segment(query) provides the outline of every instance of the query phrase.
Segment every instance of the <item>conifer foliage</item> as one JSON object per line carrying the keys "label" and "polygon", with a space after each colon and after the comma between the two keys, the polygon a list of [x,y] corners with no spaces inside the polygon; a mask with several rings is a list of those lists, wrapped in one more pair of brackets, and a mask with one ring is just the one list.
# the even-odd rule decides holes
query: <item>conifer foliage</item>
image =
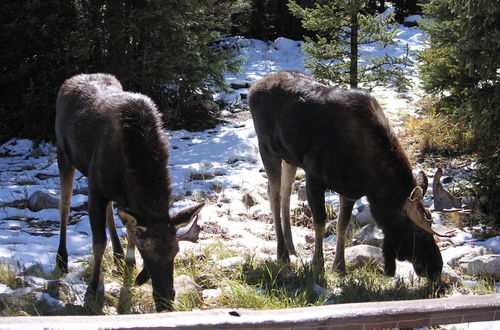
{"label": "conifer foliage", "polygon": [[373,56],[366,58],[360,55],[359,49],[360,45],[378,43],[384,47],[395,44],[395,37],[398,31],[393,14],[371,14],[367,7],[368,0],[319,0],[313,8],[302,8],[293,0],[288,3],[290,9],[294,15],[301,18],[304,29],[315,32],[315,37],[305,37],[304,51],[308,54],[308,61],[305,65],[319,80],[339,86],[349,86],[356,89],[359,83],[363,83],[370,87],[377,85],[392,85],[403,89],[410,83],[404,76],[404,67],[411,64],[408,54],[403,57],[394,57],[387,54],[383,56]]}
{"label": "conifer foliage", "polygon": [[225,88],[224,72],[238,70],[238,63],[230,61],[230,50],[223,48],[219,42],[222,34],[230,27],[231,14],[238,11],[238,1],[209,0],[65,0],[24,1],[5,0],[0,3],[0,41],[2,48],[0,55],[0,115],[2,119],[0,126],[0,141],[14,135],[47,140],[52,136],[55,98],[58,89],[64,80],[77,73],[104,72],[115,74],[125,88],[150,95],[167,116],[171,123],[179,119],[185,109],[196,106],[215,89]]}
{"label": "conifer foliage", "polygon": [[424,27],[429,41],[428,48],[421,52],[420,57],[422,64],[419,71],[423,82],[423,87],[427,92],[441,96],[441,112],[468,126],[474,136],[479,157],[479,180],[482,198],[486,201],[491,212],[500,213],[500,71],[500,0],[433,0],[423,8],[429,23]]}

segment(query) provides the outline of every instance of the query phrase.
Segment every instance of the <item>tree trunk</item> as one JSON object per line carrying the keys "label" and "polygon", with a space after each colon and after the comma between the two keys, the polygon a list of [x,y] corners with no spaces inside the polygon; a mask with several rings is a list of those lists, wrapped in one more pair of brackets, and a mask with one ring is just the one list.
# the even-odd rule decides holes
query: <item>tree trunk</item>
{"label": "tree trunk", "polygon": [[351,24],[350,47],[350,88],[357,88],[358,82],[358,28],[358,24],[357,13],[351,14]]}

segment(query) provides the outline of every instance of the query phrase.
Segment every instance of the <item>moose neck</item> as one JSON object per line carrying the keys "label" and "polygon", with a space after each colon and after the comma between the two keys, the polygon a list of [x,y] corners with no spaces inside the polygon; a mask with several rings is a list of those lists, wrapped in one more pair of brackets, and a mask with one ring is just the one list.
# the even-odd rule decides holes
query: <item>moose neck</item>
{"label": "moose neck", "polygon": [[385,157],[387,163],[377,167],[379,170],[374,175],[373,179],[369,185],[366,194],[369,201],[371,209],[375,217],[383,218],[392,217],[396,214],[402,213],[405,203],[416,183],[412,173],[411,165],[405,153],[397,140],[394,140],[393,147],[393,157]]}
{"label": "moose neck", "polygon": [[168,143],[163,133],[159,115],[156,110],[144,111],[146,107],[142,106],[138,112],[134,107],[124,110],[122,121],[123,151],[127,166],[125,173],[128,193],[128,206],[148,219],[167,219],[170,205],[170,178],[167,171],[168,154]]}

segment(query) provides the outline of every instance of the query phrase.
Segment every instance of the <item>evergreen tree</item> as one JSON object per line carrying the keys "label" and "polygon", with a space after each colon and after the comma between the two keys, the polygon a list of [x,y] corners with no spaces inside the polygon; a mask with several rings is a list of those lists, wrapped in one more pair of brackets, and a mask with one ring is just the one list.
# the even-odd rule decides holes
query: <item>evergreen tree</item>
{"label": "evergreen tree", "polygon": [[214,0],[69,0],[20,1],[7,0],[0,2],[0,42],[2,46],[0,57],[0,142],[12,136],[35,138],[45,140],[53,137],[54,108],[57,91],[64,80],[77,73],[104,72],[115,74],[127,90],[132,90],[150,95],[167,116],[168,124],[172,126],[186,120],[184,114],[189,110],[208,111],[199,105],[217,89],[225,89],[224,72],[237,70],[240,63],[231,61],[231,50],[223,48],[219,41],[230,26],[230,14],[238,10],[240,1]]}
{"label": "evergreen tree", "polygon": [[55,96],[59,84],[70,74],[76,70],[76,61],[72,56],[71,51],[76,45],[73,40],[74,22],[76,18],[76,13],[72,4],[62,0],[32,1],[21,1],[5,0],[0,3],[0,42],[2,49],[0,56],[0,143],[12,136],[22,136],[37,137],[41,139],[53,137],[53,129]]}
{"label": "evergreen tree", "polygon": [[404,66],[410,63],[408,55],[401,57],[394,57],[386,54],[382,57],[373,56],[368,58],[359,55],[359,45],[377,43],[383,47],[395,44],[394,38],[398,31],[393,15],[371,15],[365,10],[366,0],[335,0],[333,1],[319,1],[314,8],[302,8],[294,1],[290,1],[289,6],[293,14],[301,18],[304,28],[316,33],[316,38],[306,37],[304,49],[308,56],[307,68],[320,80],[327,83],[331,82],[338,86],[348,85],[352,88],[357,88],[359,83],[363,83],[369,86],[380,85],[393,85],[403,89],[410,83],[404,76]]}
{"label": "evergreen tree", "polygon": [[433,0],[423,9],[430,22],[424,27],[430,44],[420,55],[423,64],[419,69],[425,91],[442,96],[441,111],[470,128],[476,141],[476,150],[478,150],[480,194],[488,208],[489,212],[500,213],[500,148],[500,77],[499,73],[500,63],[500,0]]}

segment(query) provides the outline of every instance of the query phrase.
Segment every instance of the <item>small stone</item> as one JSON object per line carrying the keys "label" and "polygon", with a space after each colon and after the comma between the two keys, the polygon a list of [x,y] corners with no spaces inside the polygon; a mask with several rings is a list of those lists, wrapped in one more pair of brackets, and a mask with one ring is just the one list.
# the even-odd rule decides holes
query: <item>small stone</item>
{"label": "small stone", "polygon": [[354,237],[356,244],[363,244],[370,245],[378,247],[382,247],[383,242],[384,238],[384,235],[382,231],[379,227],[372,223],[365,226],[355,233]]}
{"label": "small stone", "polygon": [[374,260],[383,263],[383,253],[381,248],[376,247],[368,245],[359,245],[351,247],[345,249],[345,262],[352,265],[356,268],[362,267],[365,264],[369,262]]}
{"label": "small stone", "polygon": [[35,212],[43,209],[54,208],[58,208],[59,203],[58,199],[52,196],[47,193],[40,191],[35,191],[28,199],[28,207],[30,210]]}
{"label": "small stone", "polygon": [[307,234],[306,233],[305,238],[306,243],[311,244],[315,242],[315,235],[313,234]]}
{"label": "small stone", "polygon": [[364,226],[371,223],[375,223],[375,221],[368,205],[367,205],[356,215],[356,219],[361,226]]}
{"label": "small stone", "polygon": [[299,189],[297,195],[298,193],[298,200],[301,201],[306,201],[307,199],[307,194],[306,187],[305,185]]}
{"label": "small stone", "polygon": [[222,294],[222,290],[219,288],[215,289],[207,289],[202,291],[202,296],[204,300],[210,299],[211,300],[215,300],[219,298]]}
{"label": "small stone", "polygon": [[249,208],[257,204],[257,202],[255,198],[249,193],[245,193],[242,197],[242,201],[247,208]]}
{"label": "small stone", "polygon": [[221,260],[218,262],[219,266],[226,268],[235,267],[235,266],[244,265],[245,263],[245,259],[242,257],[238,256],[236,257],[228,258]]}
{"label": "small stone", "polygon": [[180,275],[174,279],[174,286],[176,293],[176,297],[182,297],[182,296],[187,294],[192,295],[201,295],[202,290],[200,286],[190,277],[186,275]]}
{"label": "small stone", "polygon": [[461,280],[458,274],[449,266],[445,264],[444,263],[441,275],[441,279],[446,283],[451,285],[455,285],[461,283]]}

